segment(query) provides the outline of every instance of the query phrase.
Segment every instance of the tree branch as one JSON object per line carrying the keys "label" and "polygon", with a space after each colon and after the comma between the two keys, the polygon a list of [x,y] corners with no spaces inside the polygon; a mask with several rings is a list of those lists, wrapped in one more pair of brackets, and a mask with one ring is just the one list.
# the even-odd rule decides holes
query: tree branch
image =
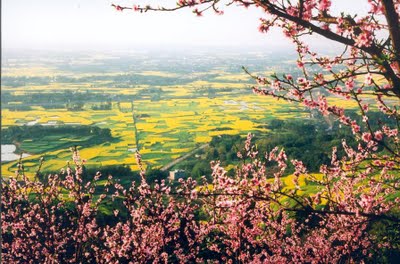
{"label": "tree branch", "polygon": [[399,16],[395,9],[394,4],[392,0],[382,0],[382,4],[384,8],[384,11],[386,19],[388,24],[390,37],[392,41],[393,48],[395,52],[395,59],[399,68],[400,68],[400,31]]}
{"label": "tree branch", "polygon": [[[270,13],[279,17],[281,17],[305,28],[307,28],[320,35],[331,40],[350,46],[355,47],[355,41],[337,34],[329,30],[324,29],[315,25],[314,24],[299,17],[293,16],[285,12],[280,10],[277,6],[266,0],[255,0],[255,4],[256,3]],[[385,77],[390,83],[393,87],[393,92],[400,98],[400,78],[396,76],[395,72],[393,70],[387,60],[382,59],[382,55],[380,49],[376,45],[372,45],[368,47],[364,46],[357,48],[371,55],[377,64],[383,66],[383,72]],[[396,14],[397,20],[397,26],[398,24],[398,18],[397,13],[393,10]],[[399,34],[395,37],[400,39],[400,35]],[[386,0],[392,2],[391,0]],[[389,11],[391,10],[389,7]],[[395,23],[394,21],[391,23]]]}

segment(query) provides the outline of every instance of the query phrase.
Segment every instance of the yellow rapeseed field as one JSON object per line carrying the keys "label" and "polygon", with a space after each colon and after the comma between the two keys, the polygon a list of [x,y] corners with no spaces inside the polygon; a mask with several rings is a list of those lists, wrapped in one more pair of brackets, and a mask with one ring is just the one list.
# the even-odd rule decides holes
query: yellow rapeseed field
{"label": "yellow rapeseed field", "polygon": [[[303,107],[293,105],[267,97],[259,96],[249,93],[238,92],[248,90],[250,85],[242,82],[251,81],[246,74],[231,74],[218,69],[206,73],[194,73],[193,77],[213,73],[221,74],[213,81],[195,81],[182,85],[161,86],[163,91],[170,92],[169,97],[154,101],[149,99],[127,100],[119,103],[113,102],[112,109],[108,110],[95,111],[90,108],[91,104],[85,105],[83,111],[68,111],[64,109],[44,109],[40,107],[34,107],[27,111],[11,111],[3,108],[2,115],[2,126],[43,124],[52,125],[56,123],[89,125],[93,125],[110,129],[114,140],[83,148],[79,147],[81,157],[87,160],[88,164],[99,166],[122,164],[129,165],[132,169],[137,170],[134,151],[139,147],[144,161],[145,165],[149,164],[153,167],[160,167],[185,154],[202,144],[209,142],[213,136],[239,134],[244,136],[249,132],[267,132],[264,125],[273,118],[286,119],[295,117],[308,116]],[[107,87],[107,81],[97,81],[92,83],[63,83],[53,82],[46,85],[33,85],[28,87],[4,88],[8,91],[12,91],[14,95],[27,96],[31,93],[45,91],[49,92],[62,90],[79,91],[88,90],[112,96],[135,95],[142,89],[155,88],[144,84],[137,84],[135,88],[123,88]],[[49,157],[43,165],[43,169],[57,171],[66,166],[67,161],[71,161],[71,153],[67,148],[37,155],[33,155],[24,159],[25,168],[31,176],[36,169],[35,165],[41,156]],[[63,73],[50,68],[36,68],[21,69],[24,75],[41,76],[56,76]],[[216,89],[230,88],[235,95],[216,92],[216,98],[211,98],[197,95],[193,96],[198,88],[203,89],[209,87]],[[13,175],[16,168],[16,161],[2,163],[2,175]],[[136,73],[144,76],[177,77],[176,73],[149,71]],[[356,107],[351,102],[336,98],[331,98],[332,103],[339,103],[347,107]],[[18,70],[10,69],[4,72],[9,76],[17,76]],[[133,121],[132,102],[136,121],[136,125]],[[75,139],[62,139],[73,144]],[[138,134],[138,140],[135,135],[135,124]],[[119,75],[114,72],[105,75]],[[75,77],[88,76],[79,74]]]}

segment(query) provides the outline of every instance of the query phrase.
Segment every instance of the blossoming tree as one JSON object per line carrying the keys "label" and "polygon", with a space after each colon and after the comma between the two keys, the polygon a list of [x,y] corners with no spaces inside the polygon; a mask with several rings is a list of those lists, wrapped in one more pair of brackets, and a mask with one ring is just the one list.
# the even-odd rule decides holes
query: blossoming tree
{"label": "blossoming tree", "polygon": [[[218,161],[212,163],[212,182],[197,182],[191,179],[181,180],[176,187],[163,182],[148,185],[143,169],[141,183],[134,183],[127,189],[109,177],[105,186],[96,184],[103,177],[100,173],[89,181],[82,180],[82,165],[76,149],[74,153],[75,169],[69,167],[64,174],[50,176],[46,182],[30,181],[24,177],[22,161],[17,179],[2,180],[2,256],[8,262],[46,262],[145,263],[149,262],[208,263],[212,261],[234,263],[348,263],[374,261],[380,254],[389,257],[380,261],[392,261],[396,256],[392,252],[399,252],[400,238],[400,148],[399,144],[400,60],[400,1],[386,0],[368,0],[363,3],[371,8],[368,13],[361,15],[333,12],[329,0],[268,1],[246,0],[231,0],[226,5],[254,6],[265,11],[265,17],[261,18],[259,30],[266,34],[271,27],[279,27],[295,45],[298,53],[297,65],[301,71],[301,76],[293,77],[290,73],[266,77],[253,75],[245,69],[255,80],[254,93],[264,96],[269,96],[303,105],[322,114],[336,117],[337,121],[350,128],[357,143],[355,147],[343,141],[344,156],[339,158],[336,147],[332,151],[331,163],[320,166],[320,175],[310,174],[300,160],[288,160],[284,151],[277,148],[262,154],[252,143],[252,134],[248,135],[244,148],[237,156],[243,159],[234,177],[229,177]],[[175,7],[127,6],[112,5],[119,11],[130,9],[140,12],[155,11],[171,11],[190,7],[197,16],[211,10],[221,14],[225,3],[220,0],[179,0]],[[333,57],[318,55],[307,46],[305,35],[316,35],[342,45],[344,51]],[[111,221],[101,224],[98,217],[102,203],[118,201],[123,205],[110,216]],[[359,119],[338,103],[346,100],[354,102],[358,109]],[[289,161],[296,169],[291,177],[294,188],[283,181]],[[381,117],[372,116],[372,111],[381,111]],[[306,186],[313,186],[313,193],[305,192]],[[137,161],[141,164],[141,157],[137,152]]]}

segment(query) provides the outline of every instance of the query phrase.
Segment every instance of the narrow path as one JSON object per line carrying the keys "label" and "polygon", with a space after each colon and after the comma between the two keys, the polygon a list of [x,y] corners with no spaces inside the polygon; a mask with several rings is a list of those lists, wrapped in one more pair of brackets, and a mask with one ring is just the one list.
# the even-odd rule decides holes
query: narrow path
{"label": "narrow path", "polygon": [[159,170],[163,171],[167,171],[168,170],[175,165],[191,156],[196,153],[196,152],[209,146],[209,144],[204,144],[199,147],[184,155],[178,158],[164,166]]}

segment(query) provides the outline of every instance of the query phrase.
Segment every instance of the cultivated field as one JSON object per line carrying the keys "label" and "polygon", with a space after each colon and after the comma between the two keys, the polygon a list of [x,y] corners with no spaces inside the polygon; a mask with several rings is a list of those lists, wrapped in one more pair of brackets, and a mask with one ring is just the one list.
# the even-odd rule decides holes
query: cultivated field
{"label": "cultivated field", "polygon": [[[271,119],[307,118],[309,114],[304,111],[303,107],[270,98],[253,95],[250,88],[255,82],[238,67],[215,65],[199,69],[188,71],[187,66],[163,67],[162,61],[151,67],[142,65],[139,70],[128,69],[122,72],[120,68],[110,70],[105,66],[99,70],[95,64],[105,58],[93,58],[79,61],[68,68],[64,62],[38,63],[9,60],[4,66],[4,76],[5,84],[2,88],[2,129],[14,126],[28,126],[87,125],[110,129],[113,140],[85,146],[85,139],[77,135],[65,134],[44,134],[39,137],[13,141],[20,151],[31,154],[23,159],[25,170],[32,176],[37,167],[40,156],[45,158],[43,171],[57,171],[66,166],[66,162],[71,159],[70,147],[77,145],[83,158],[87,160],[88,165],[99,167],[108,165],[125,164],[137,171],[134,153],[138,148],[142,154],[145,165],[154,168],[159,168],[210,141],[211,137],[226,134],[236,134],[245,135],[249,132],[266,132],[266,126]],[[13,175],[17,167],[17,161],[2,162],[2,175]],[[253,66],[266,75],[282,68],[282,64],[260,68]],[[98,107],[107,103],[107,109]],[[196,64],[192,68],[200,67]]]}

